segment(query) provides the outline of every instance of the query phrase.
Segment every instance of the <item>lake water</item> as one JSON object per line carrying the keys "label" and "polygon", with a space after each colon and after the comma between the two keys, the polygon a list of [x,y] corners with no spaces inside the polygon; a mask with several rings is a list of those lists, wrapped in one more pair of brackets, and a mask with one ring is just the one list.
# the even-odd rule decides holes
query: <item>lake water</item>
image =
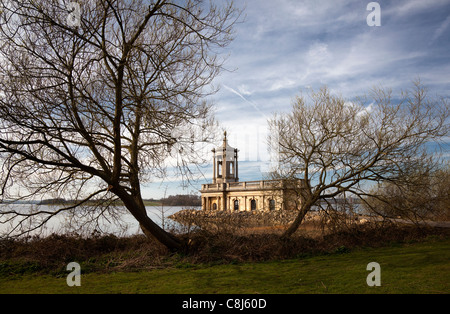
{"label": "lake water", "polygon": [[[114,212],[107,212],[98,219],[93,215],[98,214],[99,210],[94,210],[94,207],[86,207],[87,210],[75,210],[73,215],[62,213],[50,219],[44,227],[30,233],[32,235],[39,234],[43,236],[55,233],[61,234],[74,232],[86,236],[99,232],[121,236],[128,236],[142,233],[138,223],[132,215],[122,206],[118,206]],[[146,206],[148,216],[156,223],[164,229],[185,232],[187,227],[167,218],[169,216],[181,210],[187,208],[182,206]],[[59,206],[38,205],[24,204],[0,204],[0,212],[10,211],[25,212],[46,211],[53,212],[59,209]],[[6,217],[0,217],[0,237],[4,235],[11,230],[12,223],[20,222],[17,217],[12,221],[6,222]],[[362,207],[358,204],[353,207],[354,213],[362,213]],[[84,223],[91,220],[89,224],[82,229],[78,228],[79,223]],[[24,229],[30,228],[30,225],[24,225]],[[18,231],[14,231],[12,235],[18,234]],[[40,223],[36,219],[33,223]]]}
{"label": "lake water", "polygon": [[[65,213],[61,213],[56,216],[51,218],[45,225],[45,227],[30,233],[31,235],[38,234],[45,236],[54,233],[60,233],[75,232],[79,234],[87,235],[98,232],[112,234],[119,236],[127,236],[142,233],[138,223],[132,215],[122,206],[117,206],[115,211],[107,212],[98,219],[92,219],[95,211],[83,210],[75,211],[73,216]],[[187,208],[182,206],[146,206],[148,216],[156,223],[163,228],[167,230],[173,229],[183,230],[183,226],[167,217],[181,210]],[[2,204],[0,207],[0,212],[10,211],[25,212],[46,211],[53,212],[59,209],[59,206],[38,205],[26,204]],[[4,236],[13,226],[19,222],[18,217],[11,221],[6,221],[6,217],[0,217],[0,236]],[[89,222],[83,229],[73,228],[82,222]],[[30,228],[29,222],[23,228]],[[33,223],[40,223],[36,219]],[[12,233],[16,235],[18,231]],[[100,212],[97,209],[96,213]]]}

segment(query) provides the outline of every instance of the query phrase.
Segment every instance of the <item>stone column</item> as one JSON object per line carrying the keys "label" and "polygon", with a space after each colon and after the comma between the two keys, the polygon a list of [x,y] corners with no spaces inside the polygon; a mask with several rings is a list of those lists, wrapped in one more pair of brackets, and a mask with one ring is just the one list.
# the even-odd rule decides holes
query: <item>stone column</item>
{"label": "stone column", "polygon": [[212,149],[213,155],[213,183],[216,183],[216,167],[217,167],[216,163],[215,148]]}
{"label": "stone column", "polygon": [[235,157],[234,155],[235,163],[235,181],[237,182],[239,181],[238,170],[238,151],[239,150],[235,149]]}
{"label": "stone column", "polygon": [[222,210],[226,211],[227,207],[226,208],[227,204],[226,206],[227,201],[226,203],[227,199],[225,195],[222,197]]}

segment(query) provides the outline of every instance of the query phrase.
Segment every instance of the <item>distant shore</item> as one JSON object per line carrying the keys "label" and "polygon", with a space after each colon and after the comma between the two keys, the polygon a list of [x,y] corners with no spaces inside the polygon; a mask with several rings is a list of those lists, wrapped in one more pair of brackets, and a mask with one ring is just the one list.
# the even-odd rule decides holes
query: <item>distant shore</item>
{"label": "distant shore", "polygon": [[[201,201],[199,196],[193,195],[176,195],[174,196],[170,196],[166,198],[160,199],[144,199],[143,201],[145,206],[201,206]],[[33,200],[5,200],[0,202],[0,205],[13,204],[21,204],[44,205],[54,206],[69,205],[73,205],[81,202],[81,200],[67,200],[63,198],[51,198],[53,199]],[[92,200],[84,202],[83,205],[89,205],[93,206],[98,205],[105,202],[112,205],[122,206],[123,204],[122,200],[117,200],[112,202],[108,200]]]}

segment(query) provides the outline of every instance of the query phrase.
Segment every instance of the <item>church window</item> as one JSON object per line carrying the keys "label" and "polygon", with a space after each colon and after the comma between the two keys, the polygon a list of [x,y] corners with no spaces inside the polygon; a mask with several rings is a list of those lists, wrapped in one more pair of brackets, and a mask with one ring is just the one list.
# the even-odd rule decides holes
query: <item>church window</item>
{"label": "church window", "polygon": [[252,199],[251,202],[250,206],[251,204],[251,208],[252,212],[254,210],[256,210],[256,200]]}
{"label": "church window", "polygon": [[273,211],[274,209],[275,211],[275,200],[271,199],[269,202],[269,210]]}

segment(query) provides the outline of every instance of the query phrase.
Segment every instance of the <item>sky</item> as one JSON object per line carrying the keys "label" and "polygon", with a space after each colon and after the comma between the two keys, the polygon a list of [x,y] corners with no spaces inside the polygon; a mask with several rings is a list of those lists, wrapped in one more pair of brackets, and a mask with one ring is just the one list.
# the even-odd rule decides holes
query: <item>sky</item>
{"label": "sky", "polygon": [[[214,82],[221,90],[208,100],[215,104],[216,118],[228,135],[229,144],[239,149],[239,176],[241,181],[261,180],[271,160],[267,149],[267,121],[275,113],[288,112],[295,96],[326,85],[333,92],[350,100],[369,93],[372,88],[379,86],[391,88],[395,94],[411,87],[412,81],[419,78],[432,94],[450,98],[450,0],[405,0],[377,1],[380,10],[372,9],[371,1],[351,0],[308,0],[304,1],[284,0],[235,0],[235,6],[244,9],[242,21],[235,26],[235,40],[221,53],[228,58],[224,65],[226,69]],[[202,180],[191,183],[187,189],[182,189],[177,177],[146,185],[143,190],[144,198],[158,198],[163,196],[166,188],[167,195],[197,193],[203,183],[211,182],[213,165],[207,163],[202,169]],[[380,26],[371,26],[375,21],[379,21]]]}

